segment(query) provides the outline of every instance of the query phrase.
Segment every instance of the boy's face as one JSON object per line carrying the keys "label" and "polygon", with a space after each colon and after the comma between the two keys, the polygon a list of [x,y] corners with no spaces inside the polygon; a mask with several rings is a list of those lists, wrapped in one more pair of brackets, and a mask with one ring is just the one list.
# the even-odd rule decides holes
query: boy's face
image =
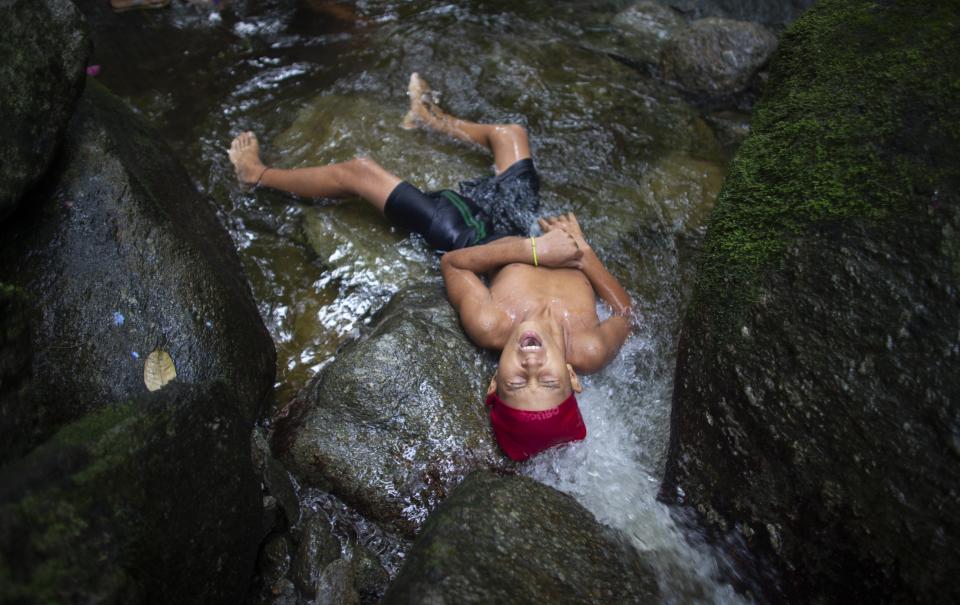
{"label": "boy's face", "polygon": [[513,407],[532,409],[548,409],[561,403],[575,390],[580,393],[581,388],[572,367],[566,363],[565,352],[561,336],[541,322],[531,321],[519,325],[509,339],[501,354],[498,370],[491,382],[489,392],[495,391],[504,402]]}

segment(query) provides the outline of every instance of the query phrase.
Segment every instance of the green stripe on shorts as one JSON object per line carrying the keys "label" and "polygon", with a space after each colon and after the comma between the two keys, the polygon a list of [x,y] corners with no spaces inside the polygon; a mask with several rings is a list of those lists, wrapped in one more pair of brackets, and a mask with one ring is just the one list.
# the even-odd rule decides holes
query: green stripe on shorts
{"label": "green stripe on shorts", "polygon": [[465,201],[453,191],[445,190],[440,193],[457,208],[466,224],[474,229],[477,236],[477,242],[486,238],[486,232],[485,225],[474,216],[472,214]]}

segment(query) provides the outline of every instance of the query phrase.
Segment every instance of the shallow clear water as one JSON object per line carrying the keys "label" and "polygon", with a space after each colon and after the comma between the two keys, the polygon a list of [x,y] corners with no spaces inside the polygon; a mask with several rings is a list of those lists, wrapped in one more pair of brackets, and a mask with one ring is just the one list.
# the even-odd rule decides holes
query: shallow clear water
{"label": "shallow clear water", "polygon": [[[590,242],[636,299],[638,327],[613,366],[588,379],[582,403],[589,436],[586,442],[540,456],[526,466],[526,473],[573,495],[601,520],[623,530],[640,550],[656,553],[663,590],[676,602],[730,602],[737,598],[717,577],[718,556],[678,530],[670,512],[655,500],[665,456],[678,322],[705,221],[724,174],[726,157],[703,115],[676,92],[624,58],[623,53],[650,54],[650,49],[633,49],[617,15],[628,3],[458,1],[452,2],[236,0],[220,15],[175,2],[172,9],[114,17],[99,0],[80,0],[96,26],[95,62],[102,64],[101,80],[130,102],[166,135],[198,186],[212,200],[235,241],[261,311],[278,348],[277,406],[297,392],[402,286],[437,271],[437,259],[417,237],[396,231],[360,201],[302,200],[271,191],[246,192],[237,186],[225,152],[233,135],[247,129],[258,133],[266,162],[279,167],[307,166],[367,155],[422,188],[453,187],[458,181],[490,173],[492,159],[477,150],[429,133],[398,128],[407,106],[405,91],[410,72],[419,70],[436,89],[441,105],[454,114],[479,121],[518,122],[527,126],[543,186],[543,213],[576,212]],[[393,545],[377,549],[395,563],[400,551]],[[311,507],[327,502],[311,491]],[[359,535],[370,529],[355,523]]]}

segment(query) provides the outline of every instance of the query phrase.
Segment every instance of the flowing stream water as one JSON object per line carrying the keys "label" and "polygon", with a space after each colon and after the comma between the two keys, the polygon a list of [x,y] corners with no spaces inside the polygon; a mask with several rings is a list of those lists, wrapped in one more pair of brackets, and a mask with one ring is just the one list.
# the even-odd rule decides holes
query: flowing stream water
{"label": "flowing stream water", "polygon": [[[405,284],[436,272],[439,262],[418,237],[397,231],[361,201],[303,200],[272,191],[245,191],[237,185],[225,152],[232,137],[245,129],[258,133],[266,162],[282,168],[324,164],[366,154],[423,189],[451,187],[461,180],[490,173],[492,160],[480,151],[427,132],[401,130],[409,73],[419,70],[434,87],[440,104],[453,114],[478,121],[519,122],[527,127],[541,178],[544,214],[576,211],[588,239],[637,302],[636,329],[613,365],[587,380],[582,404],[589,435],[585,442],[542,454],[522,471],[575,497],[603,522],[618,528],[656,561],[662,590],[671,602],[740,602],[730,585],[725,559],[675,522],[677,514],[656,501],[668,441],[670,404],[679,318],[692,278],[692,263],[729,158],[701,109],[662,81],[639,59],[657,50],[636,45],[618,16],[629,3],[458,1],[444,4],[424,1],[234,0],[221,14],[176,2],[171,9],[114,16],[98,0],[80,1],[94,25],[99,78],[155,125],[182,159],[197,187],[212,199],[235,242],[279,354],[275,406],[288,400]],[[324,507],[357,526],[321,494],[309,492],[304,504]]]}

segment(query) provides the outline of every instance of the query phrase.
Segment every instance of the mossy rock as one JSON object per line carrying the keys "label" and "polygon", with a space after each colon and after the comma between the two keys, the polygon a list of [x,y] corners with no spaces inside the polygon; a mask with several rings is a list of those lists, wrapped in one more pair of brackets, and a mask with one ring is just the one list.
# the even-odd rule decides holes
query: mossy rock
{"label": "mossy rock", "polygon": [[84,85],[86,61],[92,51],[85,23],[78,9],[68,0],[2,0],[0,4],[0,56],[0,113],[3,117],[5,131],[0,148],[0,221],[12,213],[28,188],[35,184],[50,166]]}
{"label": "mossy rock", "polygon": [[0,469],[0,603],[54,603],[77,602],[237,603],[245,592],[256,559],[260,510],[259,486],[250,461],[248,428],[236,413],[229,390],[219,383],[205,388],[176,384],[127,404],[109,407],[67,426],[31,454]]}
{"label": "mossy rock", "polygon": [[429,518],[384,599],[384,604],[443,603],[659,603],[657,582],[652,566],[617,532],[601,524],[570,496],[525,477],[513,476],[501,477],[483,471],[471,474]]}
{"label": "mossy rock", "polygon": [[769,600],[807,602],[927,602],[960,600],[955,578],[959,568],[960,521],[953,512],[960,507],[960,341],[960,245],[960,62],[960,4],[932,2],[855,2],[822,0],[784,34],[764,97],[754,116],[753,131],[737,152],[711,218],[692,301],[682,328],[674,392],[671,445],[662,496],[694,507],[720,530],[738,530],[765,571],[758,580]]}
{"label": "mossy rock", "polygon": [[273,344],[263,324],[232,242],[206,199],[199,195],[172,151],[131,110],[98,83],[90,81],[69,129],[61,158],[44,187],[34,192],[34,208],[18,213],[0,229],[0,280],[21,288],[37,306],[38,321],[32,324],[30,342],[33,351],[31,401],[17,410],[13,425],[35,427],[29,431],[3,435],[0,461],[29,450],[59,426],[104,407],[146,393],[143,364],[153,349],[164,349],[172,356],[179,381],[199,384],[218,380],[229,386],[239,413],[251,425],[273,384],[276,357]]}

